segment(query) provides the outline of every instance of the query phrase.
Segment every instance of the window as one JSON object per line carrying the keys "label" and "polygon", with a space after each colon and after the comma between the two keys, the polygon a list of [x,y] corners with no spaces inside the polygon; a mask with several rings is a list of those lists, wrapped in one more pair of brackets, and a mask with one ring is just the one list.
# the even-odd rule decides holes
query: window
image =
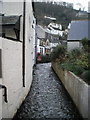
{"label": "window", "polygon": [[[17,40],[18,41],[20,40],[20,18],[21,16],[0,16],[0,20],[2,18],[2,21],[0,22],[0,28],[1,28],[0,31],[1,31],[1,35],[2,37],[7,38],[12,40]],[[1,29],[2,29],[2,30]]]}
{"label": "window", "polygon": [[40,48],[40,53],[43,54],[43,48]]}

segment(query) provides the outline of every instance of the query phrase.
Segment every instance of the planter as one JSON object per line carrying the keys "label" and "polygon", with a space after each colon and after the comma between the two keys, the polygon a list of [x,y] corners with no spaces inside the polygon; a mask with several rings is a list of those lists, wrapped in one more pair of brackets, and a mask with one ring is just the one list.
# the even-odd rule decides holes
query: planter
{"label": "planter", "polygon": [[90,86],[80,78],[76,76],[76,75],[69,71],[67,71],[60,69],[60,68],[57,63],[54,63],[53,61],[52,66],[52,67],[55,72],[62,82],[65,88],[70,95],[71,97],[78,109],[83,118],[87,118],[90,119],[90,115],[89,117],[90,111],[88,106],[89,106],[90,97],[89,92],[90,94]]}

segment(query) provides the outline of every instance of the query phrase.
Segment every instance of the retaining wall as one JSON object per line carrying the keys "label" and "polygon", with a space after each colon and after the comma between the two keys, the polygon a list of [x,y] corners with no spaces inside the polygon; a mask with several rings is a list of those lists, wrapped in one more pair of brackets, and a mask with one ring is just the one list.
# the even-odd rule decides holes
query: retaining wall
{"label": "retaining wall", "polygon": [[89,114],[90,114],[89,108],[90,94],[89,96],[90,86],[80,78],[76,76],[76,75],[69,71],[67,71],[60,69],[60,68],[57,63],[52,63],[52,67],[53,69],[60,79],[68,92],[69,93],[71,97],[78,109],[83,118],[88,118],[90,120],[90,118]]}

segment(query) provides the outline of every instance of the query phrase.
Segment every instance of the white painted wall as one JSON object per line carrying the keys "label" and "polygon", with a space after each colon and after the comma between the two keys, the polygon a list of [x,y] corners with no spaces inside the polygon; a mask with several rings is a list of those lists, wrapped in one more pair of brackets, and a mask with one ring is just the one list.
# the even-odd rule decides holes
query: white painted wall
{"label": "white painted wall", "polygon": [[69,51],[76,48],[80,48],[80,42],[79,41],[75,42],[74,41],[72,42],[67,42],[67,50]]}
{"label": "white painted wall", "polygon": [[25,39],[25,49],[26,47],[25,54],[26,54],[25,59],[26,57],[25,64],[26,64],[25,71],[25,76],[27,89],[26,92],[27,94],[27,92],[30,87],[32,80],[32,75],[33,65],[32,67],[33,61],[32,62],[33,54],[33,35],[32,37],[33,33],[32,28],[33,18],[32,7],[29,6],[31,6],[31,2],[27,2],[26,5],[26,21],[25,26],[26,24],[25,28],[26,32]]}
{"label": "white painted wall", "polygon": [[2,119],[2,89],[0,89],[0,120]]}
{"label": "white painted wall", "polygon": [[[6,86],[8,91],[7,90],[8,103],[5,103],[4,98],[2,95],[2,91],[0,88],[0,117],[5,118],[12,118],[21,104],[24,99],[28,93],[28,90],[29,92],[32,81],[32,77],[33,65],[32,67],[33,61],[33,38],[34,40],[33,35],[32,25],[33,21],[33,13],[32,8],[31,1],[30,1],[26,3],[26,11],[25,28],[25,87],[23,87],[22,76],[22,42],[18,42],[2,38],[0,38],[0,46],[2,49],[2,64],[3,76],[2,80],[0,78],[0,85],[2,81],[2,83],[2,84]],[[8,3],[3,4],[4,6],[4,7],[3,11],[8,15],[23,15],[23,7],[23,3],[19,2],[19,3],[12,2],[11,4],[10,2]],[[21,32],[20,35],[20,40],[23,41],[22,37],[23,27],[22,22],[23,24],[23,16],[21,18],[21,23],[20,28]]]}
{"label": "white painted wall", "polygon": [[18,3],[17,1],[7,0],[3,0],[3,12],[6,16],[9,15],[22,15],[23,9],[23,0],[18,0]]}
{"label": "white painted wall", "polygon": [[[0,120],[1,120],[2,116],[2,89],[0,89]],[[0,36],[0,49],[2,49],[2,38]],[[0,78],[0,84],[2,84],[2,78]]]}
{"label": "white painted wall", "polygon": [[37,38],[36,37],[36,20],[34,16],[33,17],[32,29],[33,31],[33,65],[37,64],[36,63],[36,44],[37,46],[36,42]]}
{"label": "white painted wall", "polygon": [[2,84],[6,86],[8,91],[8,103],[5,103],[4,98],[3,96],[2,103],[2,117],[5,118],[12,118],[14,114],[16,111],[16,110],[19,106],[19,105],[22,101],[23,96],[22,91],[23,91],[22,82],[22,43],[20,43],[13,41],[8,40],[3,38],[2,49],[2,65],[3,75],[3,79]]}
{"label": "white painted wall", "polygon": [[43,55],[45,55],[45,46],[40,46],[40,39],[37,39],[37,53],[40,53],[40,48],[43,49]]}

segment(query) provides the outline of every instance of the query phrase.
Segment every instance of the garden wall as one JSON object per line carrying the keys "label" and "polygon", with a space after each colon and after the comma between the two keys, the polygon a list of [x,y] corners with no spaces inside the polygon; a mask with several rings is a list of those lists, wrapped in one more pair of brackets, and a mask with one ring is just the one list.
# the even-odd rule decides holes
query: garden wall
{"label": "garden wall", "polygon": [[88,108],[90,107],[88,107],[90,99],[89,95],[90,87],[88,84],[87,84],[81,79],[71,72],[69,71],[65,71],[61,69],[60,68],[57,63],[52,63],[52,67],[53,69],[60,79],[68,92],[69,93],[71,97],[78,109],[83,118],[88,118],[90,120],[89,112],[90,112]]}

